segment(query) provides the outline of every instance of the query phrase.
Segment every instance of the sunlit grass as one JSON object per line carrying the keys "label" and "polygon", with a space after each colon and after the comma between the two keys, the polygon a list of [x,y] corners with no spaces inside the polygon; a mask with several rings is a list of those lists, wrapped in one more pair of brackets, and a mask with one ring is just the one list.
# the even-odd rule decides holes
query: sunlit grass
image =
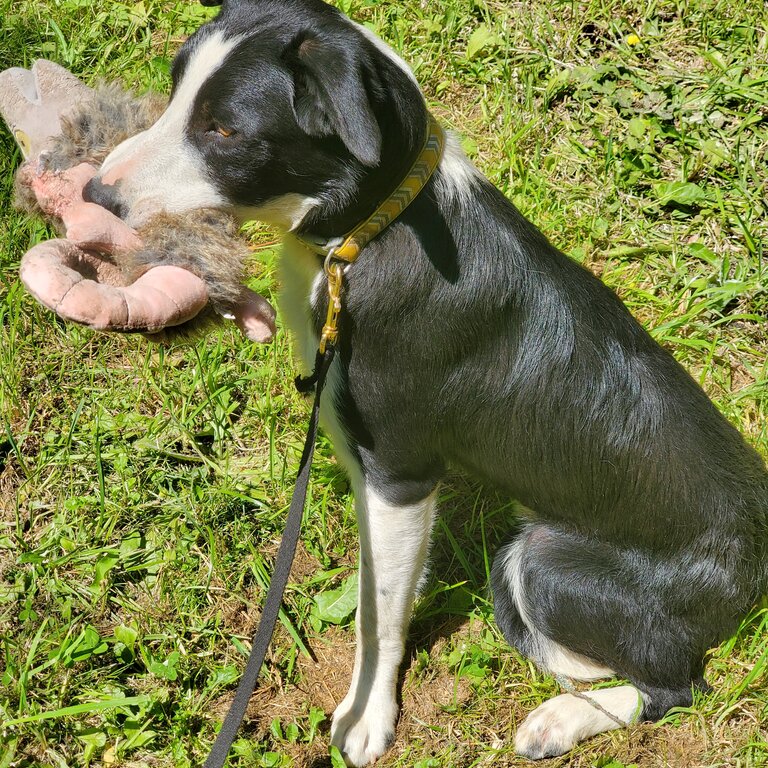
{"label": "sunlit grass", "polygon": [[[21,254],[48,233],[43,225],[11,211],[12,171],[20,161],[9,133],[0,129],[0,641],[3,652],[0,692],[0,766],[188,766],[200,764],[231,696],[264,593],[300,453],[308,405],[294,390],[289,344],[284,332],[270,348],[250,345],[226,328],[192,346],[163,350],[141,339],[100,335],[59,323],[25,294],[16,278]],[[558,246],[603,276],[647,327],[689,368],[721,408],[765,457],[768,453],[768,267],[765,250],[768,189],[768,11],[759,1],[680,0],[555,2],[348,0],[338,4],[392,43],[413,66],[434,113],[460,133],[471,158]],[[512,734],[525,713],[558,691],[557,683],[508,649],[494,626],[487,588],[487,567],[515,506],[457,476],[444,490],[432,572],[414,620],[397,743],[382,765],[421,767],[524,764],[512,755]],[[348,681],[353,653],[352,609],[329,612],[352,592],[356,558],[354,518],[346,480],[322,438],[314,469],[311,507],[277,639],[231,764],[245,766],[326,766],[328,720]],[[120,78],[136,89],[168,90],[172,51],[214,11],[180,0],[131,3],[82,0],[0,0],[0,68],[52,57],[89,81]],[[764,724],[768,718],[766,613],[759,606],[735,637],[714,651],[707,673],[714,690],[658,726],[647,725],[593,739],[553,766],[764,766],[768,761]],[[252,286],[269,296],[274,286],[275,250],[267,247],[254,254]]]}

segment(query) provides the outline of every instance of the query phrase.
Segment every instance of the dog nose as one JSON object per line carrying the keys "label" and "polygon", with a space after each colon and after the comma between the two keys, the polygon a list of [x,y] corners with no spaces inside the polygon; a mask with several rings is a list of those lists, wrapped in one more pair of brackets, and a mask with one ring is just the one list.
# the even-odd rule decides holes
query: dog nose
{"label": "dog nose", "polygon": [[95,203],[105,208],[117,216],[122,219],[126,213],[125,206],[121,200],[118,187],[117,185],[111,185],[103,184],[98,177],[94,177],[83,187],[83,199],[87,202]]}

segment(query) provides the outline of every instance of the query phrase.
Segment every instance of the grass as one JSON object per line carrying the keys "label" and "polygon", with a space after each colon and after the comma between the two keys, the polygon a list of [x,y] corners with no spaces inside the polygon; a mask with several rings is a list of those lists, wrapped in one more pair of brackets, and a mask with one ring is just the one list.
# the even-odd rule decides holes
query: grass
{"label": "grass", "polygon": [[[0,132],[0,714],[0,767],[188,766],[201,764],[231,695],[265,591],[301,447],[309,404],[293,391],[289,341],[282,331],[272,347],[252,347],[228,327],[188,347],[162,348],[136,338],[100,335],[58,322],[22,291],[17,276],[20,256],[48,233],[44,225],[11,211],[12,173],[20,158],[4,128]],[[460,133],[473,160],[556,244],[598,273],[689,370],[764,457],[768,454],[768,210],[768,9],[755,0],[532,0],[523,4],[496,0],[342,0],[338,5],[376,30],[411,62],[435,113]],[[529,710],[559,690],[557,684],[507,648],[494,625],[487,590],[488,563],[515,506],[458,476],[445,487],[430,582],[418,604],[403,681],[403,710],[396,744],[380,765],[406,767],[526,765],[511,748],[515,726]],[[329,715],[345,691],[353,656],[355,526],[348,486],[327,441],[321,440],[313,476],[312,501],[276,641],[230,763],[239,766],[328,766]],[[712,652],[707,675],[714,689],[663,722],[597,737],[546,766],[740,766],[768,766],[768,614],[765,603],[748,616],[737,635]],[[182,40],[212,12],[181,0],[146,0],[136,3],[77,0],[0,0],[0,69],[47,56],[69,67],[89,81],[119,78],[139,89],[168,90],[168,61]],[[276,253],[265,247],[254,252],[252,286],[270,296]]]}

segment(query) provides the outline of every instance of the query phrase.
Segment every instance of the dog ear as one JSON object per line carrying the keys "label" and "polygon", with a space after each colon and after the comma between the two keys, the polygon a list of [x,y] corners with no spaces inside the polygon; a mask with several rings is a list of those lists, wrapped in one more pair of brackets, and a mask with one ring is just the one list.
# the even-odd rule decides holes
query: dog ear
{"label": "dog ear", "polygon": [[366,166],[373,167],[379,164],[382,139],[381,132],[373,112],[363,79],[363,74],[352,53],[339,43],[322,39],[313,33],[305,32],[296,37],[288,47],[285,57],[294,77],[294,110],[297,121],[302,130],[313,136],[338,136],[353,156]]}

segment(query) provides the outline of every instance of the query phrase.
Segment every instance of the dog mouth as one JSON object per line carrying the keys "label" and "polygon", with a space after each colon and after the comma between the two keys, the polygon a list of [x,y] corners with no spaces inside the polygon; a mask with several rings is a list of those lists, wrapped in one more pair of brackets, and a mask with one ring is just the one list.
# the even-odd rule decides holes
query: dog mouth
{"label": "dog mouth", "polygon": [[182,214],[202,208],[212,208],[232,213],[231,207],[214,186],[205,179],[197,166],[182,152],[176,154],[162,147],[163,137],[149,138],[145,135],[144,139],[129,146],[120,145],[104,162],[99,173],[88,185],[84,193],[86,200],[102,206],[134,228],[138,228],[158,213]]}

